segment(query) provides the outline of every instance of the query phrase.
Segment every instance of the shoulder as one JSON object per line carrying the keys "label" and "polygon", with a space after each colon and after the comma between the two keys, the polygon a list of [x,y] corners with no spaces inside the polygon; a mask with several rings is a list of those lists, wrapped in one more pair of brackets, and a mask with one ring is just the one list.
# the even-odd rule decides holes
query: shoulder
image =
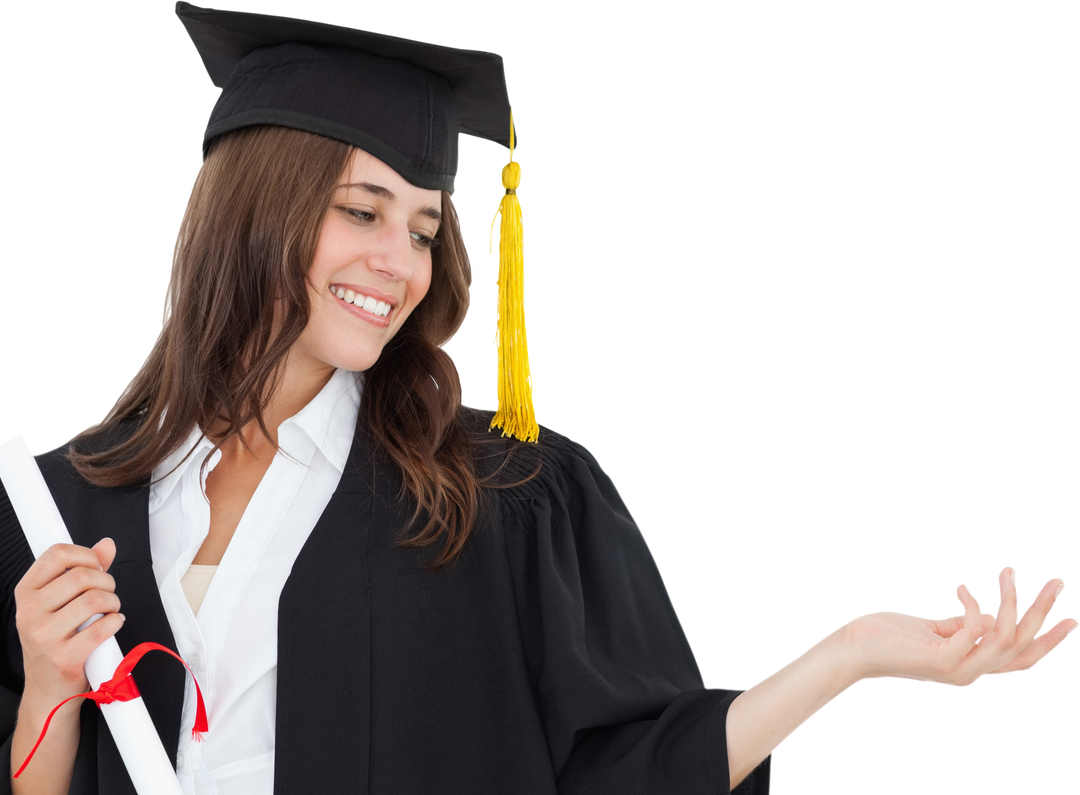
{"label": "shoulder", "polygon": [[609,584],[659,577],[643,537],[611,480],[584,446],[543,426],[536,442],[525,442],[501,436],[499,429],[489,431],[493,412],[463,409],[463,420],[473,441],[478,473],[487,504],[496,510],[487,514],[487,523],[505,551],[510,568],[527,601],[538,581],[552,577],[579,596],[596,586],[605,593]]}
{"label": "shoulder", "polygon": [[463,407],[461,413],[462,424],[472,443],[480,477],[490,479],[502,487],[529,477],[532,473],[543,474],[549,478],[572,473],[579,470],[601,471],[595,457],[582,445],[548,428],[541,426],[538,441],[525,442],[503,435],[498,428],[490,428],[495,412]]}
{"label": "shoulder", "polygon": [[549,460],[553,463],[566,460],[580,460],[595,463],[595,459],[583,446],[564,436],[544,426],[540,426],[539,439],[535,442],[522,442],[512,437],[504,436],[499,428],[491,429],[491,423],[494,417],[494,411],[462,407],[460,416],[465,430],[476,444],[481,452],[491,456],[500,451],[508,456],[528,451],[544,460]]}
{"label": "shoulder", "polygon": [[120,446],[135,434],[141,422],[138,418],[124,420],[103,428],[92,428],[80,434],[70,441],[51,451],[35,457],[37,462],[51,489],[65,484],[76,485],[89,485],[78,474],[71,460],[72,451],[85,456],[99,454]]}

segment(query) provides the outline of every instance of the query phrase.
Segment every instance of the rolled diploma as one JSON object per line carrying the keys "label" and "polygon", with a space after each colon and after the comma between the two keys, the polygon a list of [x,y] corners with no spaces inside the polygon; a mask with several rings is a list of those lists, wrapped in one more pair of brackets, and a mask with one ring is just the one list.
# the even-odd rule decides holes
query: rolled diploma
{"label": "rolled diploma", "polygon": [[[16,437],[0,446],[0,476],[35,558],[56,543],[73,543],[57,507],[35,461],[21,437]],[[184,795],[179,782],[142,699],[138,698],[130,701],[101,705],[101,709],[138,795]],[[112,678],[123,657],[115,638],[110,638],[88,656],[84,669],[92,689],[96,689],[104,682]],[[86,622],[80,630],[92,623],[99,615]]]}

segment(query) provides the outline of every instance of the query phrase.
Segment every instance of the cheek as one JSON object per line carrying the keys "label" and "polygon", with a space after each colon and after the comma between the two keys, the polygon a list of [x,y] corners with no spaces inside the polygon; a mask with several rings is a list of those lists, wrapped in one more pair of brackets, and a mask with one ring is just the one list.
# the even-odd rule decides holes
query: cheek
{"label": "cheek", "polygon": [[430,287],[430,280],[426,280],[422,286],[418,285],[415,295],[415,304],[419,304],[427,295]]}
{"label": "cheek", "polygon": [[419,285],[419,289],[418,294],[420,298],[428,295],[428,291],[430,291],[432,279],[434,273],[433,269],[434,265],[429,265],[426,277]]}
{"label": "cheek", "polygon": [[395,330],[413,314],[429,292],[431,281],[431,268],[428,264],[423,271],[418,267],[407,283],[405,306],[407,311],[399,315]]}

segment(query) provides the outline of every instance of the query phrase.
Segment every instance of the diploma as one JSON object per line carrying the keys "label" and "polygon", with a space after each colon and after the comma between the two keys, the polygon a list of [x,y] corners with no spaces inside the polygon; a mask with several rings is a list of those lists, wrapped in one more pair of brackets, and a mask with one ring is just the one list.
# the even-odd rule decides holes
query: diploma
{"label": "diploma", "polygon": [[[143,701],[141,697],[128,700],[99,705],[137,793],[141,795],[183,795],[179,782]],[[0,476],[35,559],[55,543],[73,543],[59,511],[34,460],[20,436],[0,445]],[[124,657],[115,639],[111,637],[90,654],[85,664],[85,672],[91,686],[95,690],[111,679]],[[101,615],[89,619],[81,630]]]}

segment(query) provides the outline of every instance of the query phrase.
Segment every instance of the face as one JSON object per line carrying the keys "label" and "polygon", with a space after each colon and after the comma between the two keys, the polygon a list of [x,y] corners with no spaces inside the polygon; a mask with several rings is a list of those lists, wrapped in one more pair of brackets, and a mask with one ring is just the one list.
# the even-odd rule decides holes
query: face
{"label": "face", "polygon": [[362,372],[374,364],[385,347],[426,294],[432,277],[431,245],[440,227],[441,192],[414,187],[382,161],[357,149],[342,175],[321,228],[309,277],[312,307],[308,324],[290,352],[289,367],[300,366],[326,378],[335,367]]}

